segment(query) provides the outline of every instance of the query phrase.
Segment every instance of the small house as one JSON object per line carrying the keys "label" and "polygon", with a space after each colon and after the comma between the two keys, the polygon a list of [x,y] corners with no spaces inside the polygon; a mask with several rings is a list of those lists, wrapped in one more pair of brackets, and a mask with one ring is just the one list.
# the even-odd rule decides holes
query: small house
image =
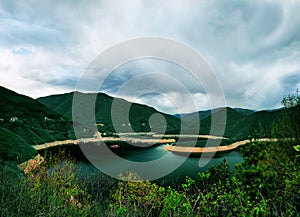
{"label": "small house", "polygon": [[11,117],[10,120],[11,124],[12,123],[18,122],[18,118],[16,117]]}

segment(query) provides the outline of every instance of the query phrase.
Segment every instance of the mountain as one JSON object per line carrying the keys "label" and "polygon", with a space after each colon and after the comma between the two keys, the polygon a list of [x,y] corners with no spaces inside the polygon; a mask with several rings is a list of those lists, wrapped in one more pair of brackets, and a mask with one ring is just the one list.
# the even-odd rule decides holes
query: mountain
{"label": "mountain", "polygon": [[17,93],[7,89],[3,87],[0,87],[0,127],[11,132],[12,134],[17,136],[21,138],[29,144],[34,145],[57,140],[63,140],[74,137],[74,133],[72,133],[72,122],[65,117],[50,109],[45,106],[37,101],[31,98]]}
{"label": "mountain", "polygon": [[[233,109],[229,107],[219,108],[215,110],[212,110],[213,116],[214,114],[217,120],[216,124],[217,128],[221,126],[222,116],[222,112],[226,114],[226,125],[225,129],[224,136],[232,139],[233,140],[237,140],[246,139],[250,135],[261,137],[271,137],[272,135],[271,131],[273,126],[279,119],[281,114],[281,110],[265,111],[258,111],[256,112],[251,110],[245,109]],[[209,134],[211,129],[211,121],[212,115],[210,115],[201,119],[200,126],[200,134]],[[188,117],[189,115],[184,116]]]}
{"label": "mountain", "polygon": [[[84,93],[76,92],[77,95],[81,102],[77,104],[84,112],[86,108],[86,104],[95,98],[95,117],[98,129],[101,132],[111,133],[116,132],[128,132],[128,129],[132,127],[133,130],[137,132],[150,132],[149,119],[153,114],[159,114],[165,117],[167,126],[162,126],[165,124],[156,124],[155,128],[157,132],[163,132],[163,128],[166,127],[166,133],[179,133],[180,127],[180,119],[170,115],[162,113],[151,107],[144,105],[129,102],[120,98],[115,98],[103,93]],[[49,108],[54,110],[67,118],[72,119],[72,107],[74,92],[69,93],[38,98],[37,100]],[[111,117],[112,105],[114,105],[113,109],[114,115],[114,125],[112,122]],[[129,110],[129,118],[126,111]],[[151,124],[155,125],[155,121]],[[115,127],[119,127],[116,131]],[[89,120],[91,117],[87,117]]]}
{"label": "mountain", "polygon": [[[202,120],[210,116],[211,116],[211,114],[218,112],[220,110],[225,109],[221,107],[219,108],[217,108],[209,110],[200,111],[192,113],[178,114],[173,115],[178,118],[180,118],[184,117],[186,121],[192,121],[194,119],[194,115],[198,114],[199,120]],[[254,110],[239,108],[234,108],[232,109],[242,114],[249,115],[254,113],[255,112]],[[228,106],[227,108],[229,108]]]}
{"label": "mountain", "polygon": [[250,115],[256,112],[255,110],[240,108],[234,108],[234,110],[238,111],[240,113],[247,114],[245,115]]}
{"label": "mountain", "polygon": [[[216,117],[216,123],[215,123],[217,128],[221,127],[222,124],[225,120],[226,122],[226,126],[224,136],[228,137],[232,137],[232,134],[229,129],[230,129],[231,126],[234,125],[241,120],[245,118],[246,115],[235,110],[229,107],[224,107],[226,108],[217,108],[219,109],[212,110],[212,114],[206,117],[201,120],[200,125],[200,133],[203,134],[209,134],[211,129],[211,123],[212,115],[215,117]],[[224,121],[223,116],[224,112],[226,114],[226,118]]]}
{"label": "mountain", "polygon": [[[272,127],[280,117],[280,110],[266,111],[258,111],[258,112],[248,109],[224,107],[226,108],[218,108],[211,110],[201,111],[194,113],[178,115],[169,115],[162,113],[151,107],[144,105],[129,102],[123,99],[118,98],[114,98],[103,93],[90,93],[86,94],[82,93],[77,93],[83,102],[87,102],[94,97],[96,98],[95,107],[95,116],[99,131],[110,133],[115,132],[114,126],[118,128],[118,132],[126,131],[130,125],[136,132],[141,132],[150,131],[150,127],[148,121],[151,115],[155,113],[158,113],[164,116],[167,122],[167,129],[166,133],[179,133],[181,121],[184,121],[192,132],[195,127],[194,123],[195,115],[198,115],[200,122],[200,134],[210,134],[211,126],[211,120],[213,114],[217,119],[216,126],[217,130],[225,120],[222,120],[222,112],[226,112],[226,127],[223,135],[234,140],[246,139],[250,135],[256,135],[259,137],[270,137]],[[36,99],[41,103],[54,110],[67,118],[72,119],[72,105],[74,92],[64,94],[48,96]],[[111,108],[113,100],[116,105],[114,108],[115,125],[112,124],[111,117]],[[125,112],[130,106],[129,121]],[[85,110],[85,103],[80,103],[81,109]],[[215,135],[221,135],[219,131],[211,133]],[[157,126],[158,131],[161,126]]]}
{"label": "mountain", "polygon": [[[72,107],[74,92],[64,94],[47,96],[36,100],[14,92],[3,87],[0,87],[0,127],[4,128],[19,136],[29,144],[34,145],[56,140],[63,140],[71,138],[75,138],[72,128]],[[112,133],[116,131],[120,132],[128,132],[129,127],[138,132],[145,132],[150,131],[150,125],[152,124],[156,131],[162,133],[164,128],[166,127],[166,133],[179,133],[181,121],[189,122],[191,131],[193,128],[193,114],[184,114],[181,120],[171,115],[162,113],[151,107],[144,105],[129,102],[123,99],[112,97],[103,93],[77,93],[83,102],[88,102],[91,98],[96,98],[95,107],[95,117],[99,132]],[[225,107],[227,108],[216,108],[218,109],[197,112],[201,120],[200,125],[200,134],[209,134],[212,114],[217,117],[225,110],[227,116],[226,123],[225,136],[235,140],[247,138],[250,135],[258,134],[261,137],[270,136],[273,124],[277,121],[280,116],[281,110],[263,111],[256,112],[246,109]],[[159,123],[155,126],[155,122],[149,124],[149,119],[154,114],[159,114],[165,117],[167,127],[164,123]],[[114,110],[114,125],[111,119],[111,111],[113,101],[115,103]],[[86,103],[81,103],[80,106],[84,110]],[[129,118],[126,112],[129,108]],[[221,119],[217,125],[222,124]],[[218,134],[218,132],[213,133]]]}
{"label": "mountain", "polygon": [[186,120],[187,121],[188,121],[194,118],[194,115],[198,114],[199,118],[199,119],[203,119],[211,115],[212,111],[213,110],[207,110],[203,111],[199,111],[194,113],[176,114],[174,116],[178,118],[183,118],[183,116]]}
{"label": "mountain", "polygon": [[[190,124],[191,129],[194,127],[195,115],[198,115],[200,122],[200,134],[212,134],[221,136],[221,130],[218,131],[222,125],[223,119],[223,114],[226,113],[226,125],[224,135],[232,140],[240,140],[248,138],[249,135],[261,137],[271,137],[272,135],[271,131],[275,123],[279,120],[281,113],[281,109],[270,110],[262,111],[256,111],[248,109],[224,107],[225,108],[218,108],[210,110],[202,111],[197,112],[188,114],[178,115],[177,116],[182,118],[182,120]],[[216,125],[217,132],[210,132],[211,128],[211,123],[212,115],[216,116]]]}
{"label": "mountain", "polygon": [[[72,114],[74,92],[63,94],[43,97],[36,100],[9,90],[0,86],[0,137],[1,141],[0,152],[0,161],[10,161],[21,162],[29,158],[37,152],[30,146],[40,144],[52,141],[74,139],[73,124],[85,124],[85,122],[94,124],[96,122],[99,131],[108,134],[116,132],[128,132],[132,129],[136,132],[149,132],[153,127],[155,132],[170,134],[180,134],[180,127],[182,122],[188,125],[188,129],[185,133],[192,132],[195,128],[195,114],[200,118],[200,134],[209,134],[223,136],[219,131],[211,132],[211,124],[212,114],[216,120],[216,128],[218,129],[226,121],[226,125],[224,136],[230,138],[232,141],[246,139],[250,135],[258,137],[271,137],[274,124],[276,124],[281,116],[282,109],[261,111],[256,112],[248,109],[237,108],[233,109],[229,107],[222,108],[181,115],[177,118],[171,115],[165,114],[149,106],[129,102],[120,98],[114,98],[103,93],[83,93],[75,92],[79,99],[76,104],[81,110],[83,115],[89,101],[96,98],[94,110],[83,118],[84,122],[78,122],[76,116],[73,121]],[[160,115],[166,121],[152,121]],[[226,120],[224,120],[222,114],[226,112]],[[95,112],[95,118],[91,113]],[[112,121],[112,110],[114,122]],[[95,133],[91,132],[91,136]]]}

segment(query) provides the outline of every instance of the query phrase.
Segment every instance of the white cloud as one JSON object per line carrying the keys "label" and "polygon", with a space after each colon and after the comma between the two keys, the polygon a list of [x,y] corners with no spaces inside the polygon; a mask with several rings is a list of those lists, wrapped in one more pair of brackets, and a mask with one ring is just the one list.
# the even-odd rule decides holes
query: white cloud
{"label": "white cloud", "polygon": [[[2,0],[0,4],[0,80],[2,85],[33,97],[73,90],[79,77],[84,69],[95,56],[116,43],[129,39],[146,36],[156,36],[169,37],[183,42],[193,47],[205,57],[215,70],[217,75],[223,86],[228,106],[256,108],[260,109],[278,107],[282,96],[296,88],[300,82],[295,74],[300,73],[300,13],[300,3],[296,1],[194,1],[110,1],[61,1],[8,1]],[[189,89],[197,103],[197,109],[207,109],[209,102],[202,89],[182,76],[182,72],[166,73],[183,82]],[[149,96],[141,101],[150,104],[162,110],[173,112],[172,103],[162,98],[153,98]],[[152,88],[163,93],[172,93],[175,101],[183,97],[171,85],[164,89],[160,80],[152,79]],[[114,79],[114,85],[118,86],[137,72],[127,73]],[[171,68],[161,66],[155,71],[165,71]],[[133,96],[128,93],[122,95],[129,99]],[[141,86],[148,86],[148,83],[141,82]],[[185,103],[185,111],[189,110]]]}

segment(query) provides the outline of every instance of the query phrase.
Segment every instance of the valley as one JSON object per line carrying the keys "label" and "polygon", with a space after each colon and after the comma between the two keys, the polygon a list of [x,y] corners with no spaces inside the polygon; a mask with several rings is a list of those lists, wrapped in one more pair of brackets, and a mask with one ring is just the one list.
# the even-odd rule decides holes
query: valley
{"label": "valley", "polygon": [[[96,142],[107,142],[109,146],[119,147],[121,142],[137,143],[145,147],[160,144],[172,144],[173,149],[177,146],[177,150],[182,146],[195,146],[198,151],[205,147],[207,140],[215,140],[222,146],[229,146],[228,150],[233,149],[235,142],[246,140],[250,134],[256,138],[272,138],[271,128],[279,119],[281,110],[271,111],[253,111],[245,109],[221,108],[196,113],[180,115],[173,115],[162,113],[151,107],[144,105],[129,102],[119,98],[114,98],[106,94],[100,93],[77,93],[86,100],[92,98],[96,98],[95,107],[95,119],[96,124],[82,125],[81,123],[72,121],[72,103],[74,92],[43,97],[36,100],[19,94],[0,86],[0,94],[1,98],[0,105],[0,129],[7,131],[21,139],[29,146],[39,150],[50,147],[72,144]],[[217,116],[221,111],[226,113],[226,125],[224,135],[210,135],[211,115]],[[152,126],[148,123],[149,119],[152,115],[157,113],[163,116],[166,121],[165,131],[151,132]],[[194,131],[195,123],[193,123],[194,114],[199,115],[200,125],[198,135],[181,134],[182,123],[186,127],[185,132]],[[117,133],[111,117],[111,109],[112,103],[117,103],[115,114],[119,124]],[[82,138],[77,139],[72,126],[76,126],[84,132]],[[129,114],[128,118],[122,109],[130,107]],[[160,125],[155,128],[159,129]],[[10,143],[14,143],[12,139]],[[82,108],[84,111],[84,104]]]}
{"label": "valley", "polygon": [[[256,199],[257,193],[264,195],[266,190],[276,195],[277,189],[285,189],[295,201],[294,184],[292,189],[281,186],[282,178],[288,176],[298,177],[295,171],[279,163],[283,160],[288,166],[296,159],[293,147],[289,143],[295,144],[296,140],[287,137],[279,131],[281,126],[290,126],[291,120],[288,125],[282,125],[283,110],[263,111],[254,111],[247,109],[225,107],[183,115],[173,115],[162,113],[149,106],[133,103],[101,93],[78,93],[85,99],[96,98],[95,109],[95,119],[82,122],[72,119],[72,101],[74,93],[68,93],[40,98],[36,100],[0,87],[0,142],[0,165],[5,176],[10,178],[9,185],[1,175],[0,180],[6,190],[18,179],[13,174],[22,174],[30,185],[23,185],[18,180],[13,186],[21,192],[30,188],[29,198],[38,197],[39,192],[48,192],[42,198],[47,200],[58,190],[64,201],[69,200],[69,191],[75,188],[71,196],[71,204],[82,203],[81,195],[88,191],[92,198],[86,207],[96,202],[110,207],[100,211],[105,212],[118,209],[116,204],[123,200],[115,196],[126,186],[131,195],[138,196],[141,189],[158,188],[165,192],[158,201],[167,201],[175,191],[175,198],[181,203],[184,199],[179,195],[185,195],[188,200],[202,195],[201,203],[205,204],[213,196],[221,197],[234,195],[236,189],[246,195],[238,200],[251,209],[259,203]],[[171,165],[178,165],[164,176],[149,182],[139,178],[138,174],[127,171],[133,164],[138,165],[153,162],[155,166],[150,167],[151,171],[158,171]],[[225,111],[226,116],[225,132],[211,134],[211,124],[212,116],[217,117]],[[117,181],[99,170],[101,167],[113,172],[113,178],[121,175],[125,178],[133,176],[136,182]],[[160,114],[166,121],[164,126],[151,126],[149,120],[153,114]],[[118,103],[115,113],[117,122],[112,122],[111,111],[113,101]],[[146,201],[151,193],[146,192],[141,200]],[[264,202],[258,206],[264,206],[266,196],[262,196],[258,198]],[[123,110],[130,107],[129,118]],[[222,119],[216,119],[216,125],[222,125]],[[195,114],[199,117],[200,123],[194,122]],[[195,127],[200,127],[197,134],[192,133]],[[76,130],[80,132],[81,137],[76,139]],[[128,202],[132,200],[131,196],[124,196]],[[114,160],[107,153],[108,149],[114,156]],[[54,180],[49,171],[56,172]],[[145,186],[132,189],[135,184]],[[119,165],[116,159],[124,159]],[[162,164],[155,164],[163,158]],[[274,176],[273,166],[278,174]],[[229,205],[233,199],[226,199]],[[249,189],[258,189],[254,193]],[[276,203],[280,202],[275,199],[271,199]],[[183,134],[181,127],[185,127]],[[9,191],[4,195],[11,195]],[[83,103],[81,109],[85,109]],[[103,192],[109,192],[101,196]],[[279,134],[274,134],[278,130]],[[23,172],[19,172],[21,167]]]}

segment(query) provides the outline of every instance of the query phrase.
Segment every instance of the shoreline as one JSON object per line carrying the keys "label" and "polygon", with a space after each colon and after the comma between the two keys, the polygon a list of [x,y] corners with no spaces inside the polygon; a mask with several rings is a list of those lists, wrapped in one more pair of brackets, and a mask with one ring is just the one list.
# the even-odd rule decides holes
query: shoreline
{"label": "shoreline", "polygon": [[[248,139],[246,140],[238,141],[231,144],[230,145],[213,147],[195,147],[175,146],[171,146],[171,145],[164,147],[165,150],[170,151],[176,153],[192,153],[196,154],[205,153],[209,153],[224,152],[233,150],[237,148],[242,145],[244,145],[251,142],[253,142]],[[261,142],[265,141],[269,142],[275,142],[279,140],[275,138],[263,138],[255,140]]]}

